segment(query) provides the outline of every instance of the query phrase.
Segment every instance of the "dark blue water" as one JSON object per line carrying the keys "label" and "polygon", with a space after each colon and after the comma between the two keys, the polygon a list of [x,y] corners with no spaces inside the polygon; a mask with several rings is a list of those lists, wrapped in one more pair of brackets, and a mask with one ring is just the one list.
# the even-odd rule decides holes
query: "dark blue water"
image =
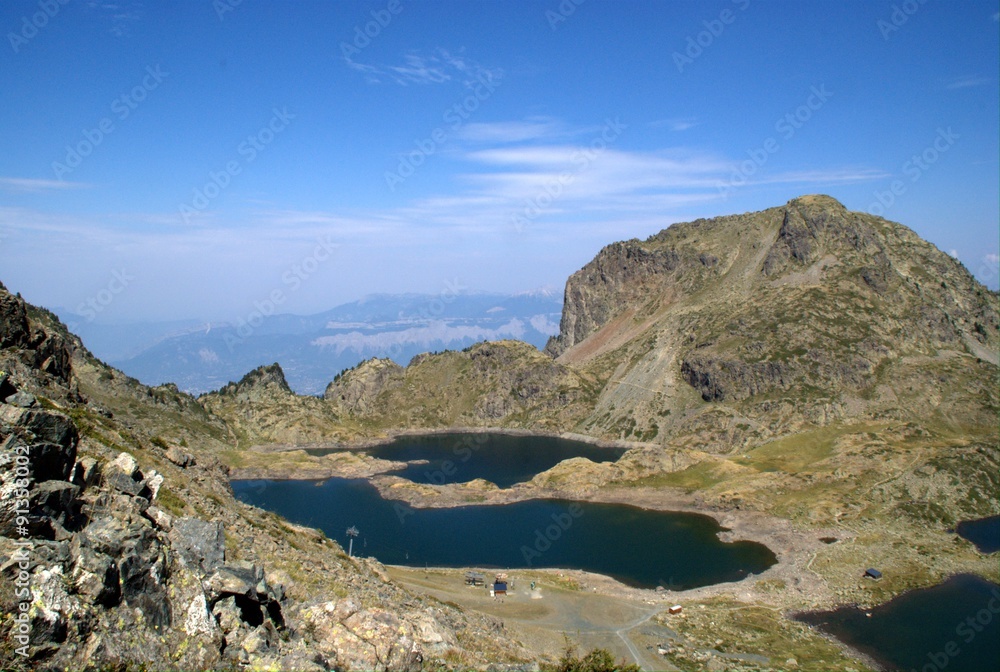
{"label": "dark blue water", "polygon": [[723,543],[716,535],[723,529],[710,517],[693,514],[649,511],[630,506],[549,500],[534,500],[499,506],[469,506],[439,509],[415,509],[401,502],[386,500],[365,480],[330,479],[325,481],[233,481],[233,488],[239,500],[275,512],[296,523],[317,527],[347,547],[346,529],[353,524],[361,531],[354,543],[355,555],[372,556],[385,563],[415,566],[486,567],[512,568],[547,567],[581,569],[612,576],[629,585],[652,588],[658,585],[677,590],[742,579],[749,573],[759,573],[777,562],[775,555],[764,545],[746,541]]}
{"label": "dark blue water", "polygon": [[829,612],[819,612],[798,616],[799,620],[816,626],[875,659],[888,669],[924,672],[995,672],[1000,670],[1000,586],[971,575],[958,575],[935,587],[910,592],[871,610],[868,618],[865,611],[854,608],[842,608]]}
{"label": "dark blue water", "polygon": [[981,519],[959,522],[955,530],[958,535],[972,542],[980,552],[988,554],[1000,551],[1000,516],[993,516]]}
{"label": "dark blue water", "polygon": [[553,437],[458,433],[399,437],[391,443],[374,447],[365,451],[374,457],[400,462],[427,461],[426,463],[408,465],[405,469],[390,472],[414,482],[431,484],[460,483],[480,478],[490,481],[502,488],[521,482],[528,481],[536,475],[551,468],[563,460],[575,457],[583,457],[595,462],[608,462],[616,460],[624,454],[625,449],[600,447],[587,443]]}

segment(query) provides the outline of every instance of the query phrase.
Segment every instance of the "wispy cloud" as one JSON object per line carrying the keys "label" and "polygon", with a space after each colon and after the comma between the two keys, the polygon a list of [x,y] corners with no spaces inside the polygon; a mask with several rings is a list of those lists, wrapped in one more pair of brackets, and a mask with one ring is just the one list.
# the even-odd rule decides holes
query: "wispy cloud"
{"label": "wispy cloud", "polygon": [[[338,355],[348,349],[362,355],[372,352],[384,351],[393,346],[407,346],[418,345],[429,349],[433,345],[442,344],[446,346],[457,341],[496,340],[506,338],[523,338],[526,331],[524,323],[515,317],[507,323],[494,329],[486,327],[465,325],[453,326],[444,321],[431,321],[429,325],[373,334],[366,334],[356,331],[348,333],[319,337],[310,343],[315,346],[334,349]],[[532,324],[537,323],[533,317]],[[548,325],[540,323],[543,327]]]}
{"label": "wispy cloud", "polygon": [[564,125],[552,119],[546,118],[537,118],[521,121],[484,123],[468,123],[461,127],[456,135],[457,139],[473,143],[490,144],[504,144],[551,138],[565,132]]}
{"label": "wispy cloud", "polygon": [[487,68],[461,54],[454,54],[444,49],[439,49],[429,55],[412,52],[405,55],[402,64],[368,64],[357,62],[347,55],[343,57],[346,64],[351,68],[364,74],[370,83],[392,82],[401,86],[439,84],[457,80],[467,85],[483,79],[494,79],[502,76],[502,70],[497,68]]}
{"label": "wispy cloud", "polygon": [[688,118],[673,118],[656,120],[649,122],[649,126],[655,128],[666,127],[675,132],[679,132],[688,130],[702,123],[695,118],[690,117]]}
{"label": "wispy cloud", "polygon": [[953,90],[976,87],[984,85],[992,81],[988,78],[979,76],[970,76],[972,75],[959,77],[946,83],[945,88],[949,90]]}
{"label": "wispy cloud", "polygon": [[814,185],[851,183],[878,180],[891,177],[891,173],[881,170],[870,168],[833,168],[833,169],[785,172],[759,178],[754,181],[755,184],[816,184]]}
{"label": "wispy cloud", "polygon": [[91,186],[85,183],[56,180],[25,178],[0,177],[0,189],[7,191],[27,193],[34,193],[55,190],[67,190],[85,188]]}

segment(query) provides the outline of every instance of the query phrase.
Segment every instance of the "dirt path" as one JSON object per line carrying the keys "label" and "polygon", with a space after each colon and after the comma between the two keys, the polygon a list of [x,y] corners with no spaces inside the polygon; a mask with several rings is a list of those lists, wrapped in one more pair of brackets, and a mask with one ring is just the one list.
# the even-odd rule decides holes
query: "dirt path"
{"label": "dirt path", "polygon": [[[409,589],[499,618],[507,629],[529,649],[556,658],[566,647],[568,642],[584,653],[594,648],[606,648],[618,659],[636,663],[645,670],[673,670],[668,661],[655,652],[655,643],[673,638],[671,630],[651,620],[669,606],[666,601],[646,598],[637,593],[625,590],[621,595],[608,595],[605,585],[599,588],[580,581],[577,574],[551,570],[519,570],[508,572],[512,586],[508,595],[501,600],[490,598],[488,588],[464,586],[464,569],[426,569],[392,566],[386,569],[393,579]],[[488,578],[493,576],[489,570],[482,570]],[[536,585],[534,591],[529,587],[533,581]]]}

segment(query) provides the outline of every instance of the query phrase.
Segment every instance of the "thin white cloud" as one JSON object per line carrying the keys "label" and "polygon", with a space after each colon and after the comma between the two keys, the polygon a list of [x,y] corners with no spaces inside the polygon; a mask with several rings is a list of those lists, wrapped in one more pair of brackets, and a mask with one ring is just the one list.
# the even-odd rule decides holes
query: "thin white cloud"
{"label": "thin white cloud", "polygon": [[649,122],[649,126],[655,128],[666,127],[675,132],[679,132],[688,130],[702,123],[695,118],[690,117],[688,118],[673,118],[656,120]]}
{"label": "thin white cloud", "polygon": [[88,188],[90,185],[83,183],[57,180],[26,178],[0,177],[0,189],[8,191],[27,193],[33,193],[56,190],[68,190],[84,188]]}
{"label": "thin white cloud", "polygon": [[417,327],[394,331],[366,334],[356,331],[348,333],[320,337],[312,341],[312,345],[322,348],[333,348],[338,355],[348,350],[361,354],[384,351],[392,346],[419,346],[428,349],[435,345],[465,341],[496,340],[506,338],[522,338],[525,332],[525,324],[516,318],[495,329],[479,326],[452,326],[444,321],[432,321],[426,326]]}
{"label": "thin white cloud", "polygon": [[962,76],[948,82],[944,87],[948,90],[954,90],[977,87],[987,84],[991,81],[989,78],[978,76]]}
{"label": "thin white cloud", "polygon": [[523,121],[484,123],[479,122],[464,124],[455,135],[458,139],[472,143],[493,144],[506,144],[554,137],[563,132],[563,125],[551,119],[531,119]]}
{"label": "thin white cloud", "polygon": [[549,320],[547,315],[541,314],[533,316],[530,320],[530,324],[539,332],[543,334],[552,336],[558,334],[560,330],[559,324]]}
{"label": "thin white cloud", "polygon": [[833,169],[802,171],[794,171],[774,174],[774,175],[753,180],[751,184],[835,184],[861,182],[883,179],[892,176],[889,172],[871,168],[835,168]]}
{"label": "thin white cloud", "polygon": [[993,253],[984,255],[983,260],[985,263],[995,265],[1000,264],[1000,255],[995,254],[991,254]]}
{"label": "thin white cloud", "polygon": [[412,52],[405,55],[402,64],[369,64],[357,62],[347,55],[342,58],[349,67],[365,75],[369,82],[376,83],[391,82],[402,86],[440,84],[459,80],[468,87],[478,81],[497,79],[503,75],[502,69],[485,67],[462,55],[456,55],[444,49],[439,49],[429,55]]}

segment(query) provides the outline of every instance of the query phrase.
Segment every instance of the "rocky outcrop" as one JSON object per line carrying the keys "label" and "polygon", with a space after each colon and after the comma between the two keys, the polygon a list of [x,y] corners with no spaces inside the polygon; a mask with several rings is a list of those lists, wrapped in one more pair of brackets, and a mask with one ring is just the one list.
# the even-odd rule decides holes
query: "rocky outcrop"
{"label": "rocky outcrop", "polygon": [[371,358],[338,375],[326,388],[324,398],[335,405],[341,412],[360,414],[367,413],[378,396],[386,390],[399,385],[403,381],[404,368],[387,358]]}
{"label": "rocky outcrop", "polygon": [[794,376],[793,366],[783,362],[759,362],[752,364],[737,360],[691,355],[682,362],[681,372],[687,382],[699,392],[705,401],[741,400],[754,395],[776,390],[786,390]]}
{"label": "rocky outcrop", "polygon": [[547,353],[556,356],[585,339],[623,310],[638,303],[646,303],[648,292],[656,292],[659,285],[681,265],[681,256],[673,249],[648,249],[638,240],[611,244],[604,248],[595,259],[571,276],[567,282],[564,299],[564,307],[559,334],[551,339],[545,348]]}
{"label": "rocky outcrop", "polygon": [[[6,616],[0,623],[0,669],[277,669],[300,670],[412,668],[421,664],[435,666],[452,655],[482,667],[488,660],[476,650],[496,651],[505,634],[497,621],[411,595],[392,583],[379,568],[349,560],[340,547],[314,530],[298,527],[235,501],[228,483],[228,471],[215,456],[231,446],[230,427],[199,403],[170,385],[150,388],[95,360],[49,312],[28,306],[1,288],[3,346],[0,350],[0,608]],[[242,412],[275,405],[293,408],[300,399],[289,391],[279,367],[264,367],[212,399],[224,399]],[[359,607],[343,625],[357,636],[351,640],[338,628],[330,641],[309,631],[308,610],[332,601],[353,600]],[[61,378],[49,372],[47,344],[60,344],[69,364]],[[506,646],[503,660],[516,659],[520,646]],[[306,415],[327,402],[310,397]],[[427,626],[426,613],[439,614]]]}
{"label": "rocky outcrop", "polygon": [[527,344],[515,341],[496,341],[476,344],[460,352],[449,351],[415,357],[405,369],[387,360],[370,360],[345,373],[328,387],[326,399],[350,421],[362,421],[371,426],[422,428],[457,426],[522,426],[537,418],[543,422],[552,417],[580,417],[587,412],[593,388],[580,376]]}
{"label": "rocky outcrop", "polygon": [[1,404],[0,417],[0,576],[16,591],[0,591],[0,605],[7,614],[23,614],[23,620],[3,623],[9,641],[18,643],[5,663],[29,662],[36,667],[77,669],[118,666],[122,661],[151,668],[200,669],[256,663],[281,667],[325,668],[293,646],[279,647],[285,628],[283,589],[269,584],[262,566],[246,562],[227,562],[223,524],[190,517],[175,518],[157,507],[157,495],[165,482],[163,476],[150,469],[142,470],[133,456],[125,452],[103,465],[88,457],[77,459],[78,430],[67,416]]}
{"label": "rocky outcrop", "polygon": [[249,372],[238,382],[230,383],[219,390],[218,394],[231,396],[246,400],[253,400],[275,395],[288,395],[293,394],[287,382],[282,369],[278,363],[262,366]]}
{"label": "rocky outcrop", "polygon": [[[5,350],[16,357],[16,361],[26,367],[51,376],[64,384],[69,382],[71,353],[64,338],[60,334],[47,331],[29,322],[27,306],[21,299],[10,294],[0,284],[0,351]],[[0,370],[8,370],[10,364],[0,360]]]}

